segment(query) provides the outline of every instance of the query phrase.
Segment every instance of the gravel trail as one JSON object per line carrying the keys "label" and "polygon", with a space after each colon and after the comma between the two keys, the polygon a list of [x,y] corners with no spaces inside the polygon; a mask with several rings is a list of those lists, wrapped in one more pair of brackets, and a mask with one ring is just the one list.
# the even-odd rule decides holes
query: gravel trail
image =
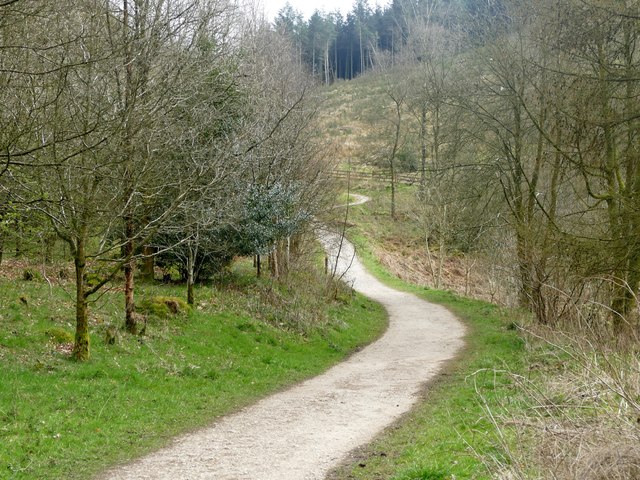
{"label": "gravel trail", "polygon": [[[355,256],[353,246],[344,240],[337,268],[338,273],[348,269],[344,277],[358,291],[383,304],[389,313],[390,323],[387,332],[377,341],[321,375],[265,399],[232,415],[224,417],[209,427],[176,439],[167,447],[127,465],[115,468],[99,478],[118,480],[142,479],[281,480],[320,480],[352,450],[371,441],[375,435],[410,409],[417,399],[422,385],[437,374],[443,361],[452,358],[463,344],[464,329],[460,322],[444,308],[424,301],[412,295],[386,287],[366,272]],[[334,259],[340,242],[338,236],[325,232],[320,236]]]}

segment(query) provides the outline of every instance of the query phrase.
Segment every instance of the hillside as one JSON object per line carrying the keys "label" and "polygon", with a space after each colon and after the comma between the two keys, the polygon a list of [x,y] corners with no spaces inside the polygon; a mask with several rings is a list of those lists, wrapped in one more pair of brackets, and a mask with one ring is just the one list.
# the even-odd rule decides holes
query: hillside
{"label": "hillside", "polygon": [[[461,294],[513,306],[518,304],[515,264],[510,262],[509,224],[495,224],[491,242],[484,241],[460,249],[465,243],[439,245],[438,236],[424,237],[444,226],[441,219],[445,209],[425,208],[417,183],[395,185],[396,215],[392,219],[389,168],[375,162],[394,139],[383,135],[381,125],[393,123],[393,108],[386,93],[391,75],[400,81],[410,72],[399,68],[383,75],[370,74],[347,83],[339,83],[327,90],[322,116],[326,131],[337,144],[342,167],[376,174],[371,176],[354,174],[342,188],[370,196],[373,201],[353,208],[344,219],[348,236],[356,242],[369,267],[390,284],[402,286],[443,303],[468,321],[470,346],[447,378],[426,389],[424,404],[368,447],[354,452],[352,459],[330,477],[335,480],[383,478],[404,479],[427,478],[625,479],[640,478],[640,433],[637,420],[640,409],[640,369],[636,342],[617,339],[594,325],[598,306],[588,314],[589,303],[578,303],[560,314],[582,319],[574,323],[554,317],[544,326],[526,309],[505,308],[499,311],[498,331],[492,339],[478,336],[490,326],[476,319],[454,302],[450,305],[433,288],[437,286]],[[517,332],[520,348],[484,351],[488,345],[508,340],[504,332]],[[460,192],[454,185],[438,183],[438,187]],[[465,229],[459,218],[448,226]],[[484,441],[490,442],[495,450],[487,450]],[[452,433],[462,445],[448,437]],[[418,289],[407,284],[428,287]]]}
{"label": "hillside", "polygon": [[[290,283],[256,279],[249,262],[237,262],[225,276],[196,288],[198,303],[192,310],[185,304],[186,286],[149,281],[139,286],[138,313],[146,315],[145,328],[139,335],[128,335],[122,328],[122,293],[115,288],[101,297],[89,317],[93,356],[91,362],[76,362],[69,358],[73,345],[73,304],[71,280],[57,278],[57,273],[69,267],[64,263],[46,268],[9,258],[0,267],[0,424],[0,479],[88,479],[115,464],[129,461],[169,443],[176,435],[210,424],[214,419],[237,410],[268,395],[321,372],[379,336],[386,326],[386,315],[378,305],[360,297],[351,299],[349,292],[338,287],[336,301],[333,288],[328,291],[318,264],[316,272],[290,277]],[[22,278],[26,271],[36,272],[30,280]]]}
{"label": "hillside", "polygon": [[[397,205],[395,222],[390,219],[391,202],[389,165],[385,158],[390,147],[388,128],[394,121],[393,103],[389,96],[389,90],[396,79],[404,75],[401,68],[391,72],[369,73],[352,81],[338,83],[324,89],[320,113],[320,128],[325,141],[331,142],[340,175],[336,178],[341,181],[343,190],[347,188],[347,172],[351,171],[349,188],[356,192],[368,195],[372,200],[360,208],[352,210],[347,220],[353,239],[364,234],[369,240],[369,245],[385,268],[399,277],[413,284],[448,289],[460,294],[507,305],[513,305],[513,297],[503,288],[498,287],[499,280],[494,278],[492,260],[479,252],[468,254],[454,247],[450,250],[447,245],[429,245],[425,240],[432,228],[418,197],[420,176],[415,160],[420,155],[415,150],[407,156],[414,158],[414,163],[400,166],[397,176]],[[405,137],[415,136],[419,126],[414,116],[408,115],[403,129]],[[419,148],[415,141],[404,140],[406,151]]]}

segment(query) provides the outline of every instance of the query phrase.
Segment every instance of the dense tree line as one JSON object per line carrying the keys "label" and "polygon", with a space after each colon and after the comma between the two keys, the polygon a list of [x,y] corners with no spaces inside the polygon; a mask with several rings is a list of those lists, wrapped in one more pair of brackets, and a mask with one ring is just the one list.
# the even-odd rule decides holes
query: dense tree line
{"label": "dense tree line", "polygon": [[193,283],[227,264],[236,254],[279,255],[280,271],[287,268],[292,238],[303,231],[320,204],[324,168],[310,135],[316,106],[310,77],[303,71],[288,40],[261,23],[247,17],[228,0],[97,0],[67,1],[16,0],[0,3],[0,147],[3,232],[24,229],[15,239],[30,236],[63,241],[75,267],[76,329],[74,355],[79,360],[89,358],[88,310],[92,300],[107,285],[124,276],[126,330],[135,334],[139,318],[135,310],[135,271],[142,258],[153,276],[153,258],[178,267],[189,284],[189,302],[193,302]]}
{"label": "dense tree line", "polygon": [[[339,79],[352,79],[378,65],[397,64],[411,36],[416,24],[427,18],[442,25],[458,24],[463,17],[485,18],[489,22],[494,22],[503,8],[501,1],[479,2],[468,0],[443,0],[436,2],[429,0],[392,0],[386,5],[372,8],[367,0],[357,0],[346,17],[340,11],[328,12],[316,10],[309,19],[304,19],[301,13],[288,4],[278,12],[273,25],[276,30],[289,36],[296,44],[299,61],[307,66],[316,78],[327,84]],[[482,33],[479,29],[472,33],[472,37],[479,37]]]}
{"label": "dense tree line", "polygon": [[337,79],[351,79],[372,68],[376,61],[376,57],[383,53],[392,55],[398,52],[406,37],[403,9],[398,1],[394,0],[393,6],[371,8],[366,0],[358,0],[345,18],[340,12],[323,12],[317,11],[307,20],[289,5],[285,6],[278,14],[275,20],[275,29],[291,37],[297,46],[299,59],[315,76],[327,84]]}

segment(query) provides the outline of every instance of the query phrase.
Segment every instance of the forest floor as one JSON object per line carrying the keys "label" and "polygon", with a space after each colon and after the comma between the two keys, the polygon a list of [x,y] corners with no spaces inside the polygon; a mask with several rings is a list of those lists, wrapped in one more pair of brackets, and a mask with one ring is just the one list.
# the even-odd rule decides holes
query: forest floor
{"label": "forest floor", "polygon": [[118,479],[210,478],[223,479],[321,479],[354,448],[370,442],[378,433],[412,408],[419,398],[425,383],[437,376],[445,361],[455,356],[463,344],[464,327],[447,309],[386,286],[366,272],[356,257],[351,244],[327,233],[324,237],[324,243],[337,261],[336,271],[358,291],[383,304],[389,313],[389,328],[382,338],[325,373],[288,390],[276,394],[219,421],[210,427],[176,439],[170,446],[130,464],[109,471],[101,478]]}

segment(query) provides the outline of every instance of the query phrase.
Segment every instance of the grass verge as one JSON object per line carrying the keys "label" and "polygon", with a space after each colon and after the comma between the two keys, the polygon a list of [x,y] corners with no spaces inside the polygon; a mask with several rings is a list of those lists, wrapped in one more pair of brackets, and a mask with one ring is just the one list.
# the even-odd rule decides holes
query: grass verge
{"label": "grass verge", "polygon": [[502,405],[514,398],[514,384],[511,373],[523,370],[524,343],[513,327],[513,321],[499,308],[489,303],[463,298],[447,292],[430,290],[405,283],[392,276],[381,267],[368,248],[365,236],[356,230],[351,232],[351,239],[356,243],[360,259],[375,276],[392,287],[413,293],[429,301],[443,305],[457,315],[467,326],[466,346],[455,361],[451,362],[439,378],[426,386],[424,400],[409,414],[372,443],[356,453],[354,460],[333,472],[331,479],[386,479],[409,480],[479,479],[490,477],[490,468],[497,463],[508,463],[508,450],[501,446],[510,439],[501,438],[502,431],[496,428],[491,414],[493,405]]}
{"label": "grass verge", "polygon": [[[87,479],[114,464],[127,461],[166,444],[175,435],[202,426],[265,395],[319,373],[363,345],[379,337],[386,325],[386,316],[381,307],[359,296],[319,307],[316,292],[304,292],[290,286],[255,280],[245,275],[218,288],[200,287],[197,292],[198,307],[181,315],[149,316],[145,336],[129,336],[117,330],[115,344],[110,345],[103,335],[121,322],[122,294],[106,293],[91,310],[92,359],[82,364],[71,361],[65,353],[72,330],[73,304],[65,288],[35,281],[0,281],[0,451],[0,479]],[[183,288],[175,286],[142,285],[137,296],[184,296]],[[320,319],[306,318],[308,303]],[[292,282],[309,288],[309,281]],[[304,328],[296,328],[296,322],[304,324]]]}

